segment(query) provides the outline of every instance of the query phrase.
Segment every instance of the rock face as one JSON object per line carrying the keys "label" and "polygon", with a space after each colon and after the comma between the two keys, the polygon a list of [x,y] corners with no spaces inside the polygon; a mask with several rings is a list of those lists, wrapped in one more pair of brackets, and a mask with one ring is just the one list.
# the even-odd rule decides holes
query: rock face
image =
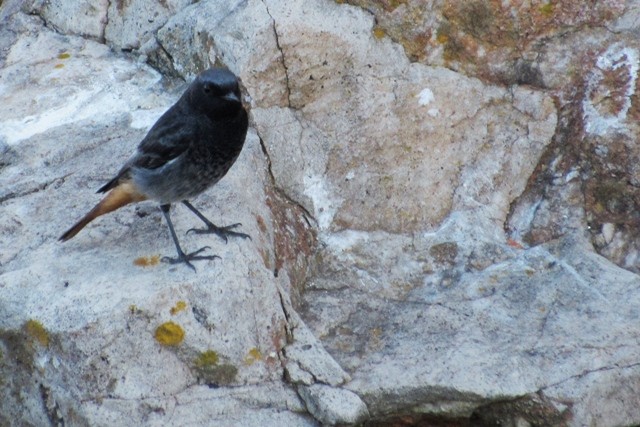
{"label": "rock face", "polygon": [[[591,9],[578,2],[534,6],[516,1],[510,10],[493,1],[453,2],[410,2],[242,1],[20,2],[4,0],[0,14],[0,425],[245,425],[390,424],[614,426],[640,424],[640,355],[637,197],[638,117],[639,9],[634,3],[604,2]],[[225,242],[184,232],[199,221],[183,208],[174,208],[174,222],[186,250],[207,245],[222,259],[195,264],[199,272],[159,262],[174,251],[161,214],[151,202],[130,206],[95,221],[73,240],[61,245],[56,237],[99,200],[93,191],[113,175],[154,121],[175,101],[193,75],[214,64],[224,65],[240,76],[253,123],[244,150],[227,177],[193,202],[217,223],[241,222],[252,240]]]}

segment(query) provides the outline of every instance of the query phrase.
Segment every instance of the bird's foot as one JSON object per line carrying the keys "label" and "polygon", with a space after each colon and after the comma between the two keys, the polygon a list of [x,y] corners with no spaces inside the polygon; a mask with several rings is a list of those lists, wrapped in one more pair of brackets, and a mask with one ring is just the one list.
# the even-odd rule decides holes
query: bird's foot
{"label": "bird's foot", "polygon": [[217,258],[220,259],[220,257],[216,255],[197,255],[207,249],[212,249],[208,246],[205,246],[191,253],[186,254],[180,250],[178,252],[178,256],[175,258],[165,256],[161,260],[162,262],[172,264],[184,263],[196,272],[196,269],[190,261],[199,260],[212,260]]}
{"label": "bird's foot", "polygon": [[228,240],[228,237],[234,237],[247,238],[252,239],[249,235],[244,233],[233,231],[232,229],[242,225],[241,223],[236,223],[228,226],[220,227],[217,226],[212,223],[207,223],[207,228],[201,229],[193,228],[188,230],[187,234],[191,232],[198,234],[215,234],[225,241],[225,244]]}

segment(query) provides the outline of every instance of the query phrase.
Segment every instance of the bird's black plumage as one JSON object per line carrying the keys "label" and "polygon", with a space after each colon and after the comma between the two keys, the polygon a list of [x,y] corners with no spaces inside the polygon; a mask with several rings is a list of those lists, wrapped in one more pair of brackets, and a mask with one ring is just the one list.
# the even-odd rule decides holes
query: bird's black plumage
{"label": "bird's black plumage", "polygon": [[115,177],[99,189],[99,193],[110,192],[99,204],[73,227],[62,236],[61,241],[72,237],[94,218],[129,203],[147,199],[159,201],[168,224],[179,255],[177,259],[164,258],[171,262],[184,262],[193,267],[189,261],[195,259],[209,259],[213,257],[197,255],[201,250],[191,254],[182,252],[169,217],[169,206],[180,200],[206,224],[206,229],[192,231],[216,233],[224,239],[228,236],[248,237],[248,235],[230,230],[240,224],[227,227],[216,227],[186,200],[198,195],[223,177],[236,160],[244,144],[248,127],[248,115],[242,104],[238,81],[235,75],[226,69],[209,69],[198,76],[176,103],[160,117],[137,147],[136,151],[120,170]]}

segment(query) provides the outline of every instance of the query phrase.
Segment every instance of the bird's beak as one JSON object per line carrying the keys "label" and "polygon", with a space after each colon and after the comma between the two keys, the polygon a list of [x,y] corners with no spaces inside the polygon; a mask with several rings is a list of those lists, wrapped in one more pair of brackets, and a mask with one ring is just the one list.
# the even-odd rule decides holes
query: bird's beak
{"label": "bird's beak", "polygon": [[229,92],[223,96],[223,99],[230,100],[228,101],[240,102],[240,100],[233,92]]}

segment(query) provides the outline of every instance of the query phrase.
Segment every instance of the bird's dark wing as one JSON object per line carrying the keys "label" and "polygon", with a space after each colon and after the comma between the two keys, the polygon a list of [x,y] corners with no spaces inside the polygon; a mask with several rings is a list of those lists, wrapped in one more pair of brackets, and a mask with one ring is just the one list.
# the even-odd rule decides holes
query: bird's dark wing
{"label": "bird's dark wing", "polygon": [[200,127],[195,119],[175,106],[165,112],[149,131],[138,147],[136,154],[131,158],[127,162],[113,179],[98,190],[98,192],[105,192],[117,186],[121,181],[127,177],[131,168],[135,167],[149,169],[155,169],[160,167],[184,153],[193,142],[198,140],[200,136]]}
{"label": "bird's dark wing", "polygon": [[136,155],[131,160],[129,166],[139,167],[149,169],[155,169],[162,166],[182,154],[194,141],[198,139],[199,127],[196,120],[189,114],[184,114],[179,108],[171,108],[159,119],[140,143]]}

